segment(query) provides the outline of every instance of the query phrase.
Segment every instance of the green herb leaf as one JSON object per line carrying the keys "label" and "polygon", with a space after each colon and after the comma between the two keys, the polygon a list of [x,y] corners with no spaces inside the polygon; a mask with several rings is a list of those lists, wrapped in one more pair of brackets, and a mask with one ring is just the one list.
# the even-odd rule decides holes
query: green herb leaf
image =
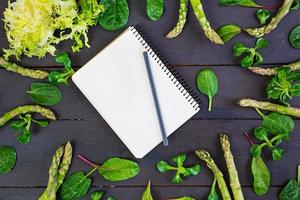
{"label": "green herb leaf", "polygon": [[300,5],[300,4],[299,0],[294,0],[292,4],[290,9],[291,11],[295,11],[295,10],[299,9]]}
{"label": "green herb leaf", "polygon": [[296,180],[292,179],[291,179],[283,189],[280,193],[279,196],[279,200],[299,200],[300,198],[300,190],[299,185]]}
{"label": "green herb leaf", "polygon": [[262,6],[258,4],[253,0],[219,0],[219,4],[222,5],[228,6],[229,5],[235,5],[249,7],[253,7],[257,8]]}
{"label": "green herb leaf", "polygon": [[184,162],[186,159],[186,154],[180,154],[176,156],[172,159],[174,163],[175,162],[177,165],[178,166],[182,166]]}
{"label": "green herb leaf", "polygon": [[263,38],[258,38],[260,39],[257,39],[256,43],[255,48],[258,49],[264,48],[268,46],[269,42],[268,40]]}
{"label": "green herb leaf", "polygon": [[31,132],[29,130],[25,129],[24,129],[22,133],[17,136],[17,141],[21,144],[29,144],[31,139]]}
{"label": "green herb leaf", "polygon": [[297,25],[296,27],[292,29],[292,30],[289,34],[289,40],[292,47],[299,49],[300,47],[300,25]]}
{"label": "green herb leaf", "polygon": [[219,36],[220,36],[223,41],[223,42],[227,42],[235,36],[241,32],[241,28],[238,26],[234,24],[227,24],[229,25],[225,25],[219,28],[217,32]]}
{"label": "green herb leaf", "polygon": [[199,70],[197,77],[197,86],[199,91],[204,94],[208,96],[209,102],[208,111],[211,111],[212,107],[212,103],[213,97],[217,94],[218,90],[218,81],[217,77],[213,71],[209,69],[205,69],[200,71]]}
{"label": "green herb leaf", "polygon": [[262,195],[266,194],[269,188],[270,184],[270,174],[268,169],[264,162],[260,156],[256,157],[253,157],[252,160],[251,167],[253,178],[254,178],[253,183],[254,190],[257,195]]}
{"label": "green herb leaf", "polygon": [[16,162],[17,156],[16,150],[14,148],[7,146],[3,146],[1,147],[0,148],[0,175],[3,175],[9,173],[14,167]]}
{"label": "green herb leaf", "polygon": [[255,144],[256,145],[252,145],[250,149],[251,156],[253,157],[257,157],[261,156],[262,150],[260,146]]}
{"label": "green herb leaf", "polygon": [[268,130],[271,134],[275,135],[286,134],[286,135],[290,134],[293,130],[295,125],[294,122],[290,116],[284,115],[277,113],[272,113],[268,115],[262,115],[263,119],[263,121],[262,126]]}
{"label": "green herb leaf", "polygon": [[259,140],[264,141],[265,139],[268,135],[268,130],[266,128],[262,127],[258,127],[254,129],[254,133],[255,137]]}
{"label": "green herb leaf", "polygon": [[100,191],[94,191],[96,192],[92,192],[90,197],[91,197],[92,200],[100,200],[104,194],[104,192]]}
{"label": "green herb leaf", "polygon": [[99,15],[99,24],[105,29],[111,31],[113,31],[121,29],[127,25],[129,16],[129,7],[127,1],[128,0],[100,0],[101,4],[105,6],[105,11]]}
{"label": "green herb leaf", "polygon": [[52,106],[57,104],[61,101],[62,97],[62,95],[58,87],[55,86],[49,83],[42,83],[36,82],[31,84],[31,90],[27,92],[31,99],[36,103],[41,105]]}
{"label": "green herb leaf", "polygon": [[208,197],[208,200],[219,200],[219,197],[216,191],[216,179],[215,177],[211,188],[210,193]]}
{"label": "green herb leaf", "polygon": [[84,197],[90,188],[91,183],[91,179],[86,176],[85,176],[84,172],[80,171],[74,173],[65,180],[61,187],[60,194],[60,198],[63,200],[72,200]]}
{"label": "green herb leaf", "polygon": [[280,148],[274,147],[270,150],[272,151],[272,156],[273,160],[280,160],[282,158],[284,154],[284,150]]}
{"label": "green herb leaf", "polygon": [[146,189],[143,193],[142,198],[142,200],[153,200],[153,198],[151,192],[151,182],[149,181]]}
{"label": "green herb leaf", "polygon": [[163,14],[164,10],[164,0],[147,0],[147,14],[150,20],[155,21],[159,20]]}
{"label": "green herb leaf", "polygon": [[12,122],[10,126],[12,129],[19,130],[23,130],[23,128],[26,123],[26,122],[22,120],[19,120]]}
{"label": "green herb leaf", "polygon": [[240,42],[236,42],[234,46],[233,51],[234,56],[238,57],[239,56],[240,56],[245,53],[249,51],[249,48],[244,45],[244,44]]}
{"label": "green herb leaf", "polygon": [[140,168],[137,162],[115,157],[107,160],[103,165],[98,168],[98,172],[107,180],[115,182],[118,181],[122,181],[135,177],[140,172]]}
{"label": "green herb leaf", "polygon": [[266,22],[270,17],[271,14],[269,10],[264,9],[260,9],[256,11],[256,15],[260,23],[260,25],[262,25],[266,24]]}
{"label": "green herb leaf", "polygon": [[253,65],[254,61],[254,59],[252,55],[248,55],[244,57],[241,62],[241,66],[244,67],[249,67]]}
{"label": "green herb leaf", "polygon": [[156,166],[159,172],[163,173],[168,171],[172,170],[176,170],[176,168],[174,169],[174,167],[170,166],[167,162],[162,160],[163,161],[159,161]]}

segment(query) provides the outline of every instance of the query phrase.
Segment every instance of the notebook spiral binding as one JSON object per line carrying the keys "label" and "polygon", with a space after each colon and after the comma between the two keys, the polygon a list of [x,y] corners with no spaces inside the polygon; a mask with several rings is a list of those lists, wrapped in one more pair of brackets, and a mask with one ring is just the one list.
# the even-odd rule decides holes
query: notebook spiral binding
{"label": "notebook spiral binding", "polygon": [[174,67],[171,67],[169,62],[153,44],[142,30],[140,26],[132,26],[128,28],[130,29],[136,37],[146,49],[148,51],[149,55],[153,57],[154,59],[162,68],[166,74],[183,95],[197,112],[200,108],[201,101],[197,94],[185,81],[177,71]]}

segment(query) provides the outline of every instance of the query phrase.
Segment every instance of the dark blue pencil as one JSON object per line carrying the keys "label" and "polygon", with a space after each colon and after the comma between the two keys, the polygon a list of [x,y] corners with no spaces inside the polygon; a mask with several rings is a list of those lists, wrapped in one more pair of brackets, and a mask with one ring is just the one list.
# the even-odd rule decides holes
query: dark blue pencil
{"label": "dark blue pencil", "polygon": [[164,146],[168,146],[169,144],[165,128],[162,117],[162,115],[158,99],[156,88],[154,83],[153,74],[151,68],[151,64],[150,64],[148,52],[144,51],[146,52],[143,52],[144,59],[147,71],[147,73],[151,89],[154,102],[157,116],[158,116],[158,119],[160,128]]}

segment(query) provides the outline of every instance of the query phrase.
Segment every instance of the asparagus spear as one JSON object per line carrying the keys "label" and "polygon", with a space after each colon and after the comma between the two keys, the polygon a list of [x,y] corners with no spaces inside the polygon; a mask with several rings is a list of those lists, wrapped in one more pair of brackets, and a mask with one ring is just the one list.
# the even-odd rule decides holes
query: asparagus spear
{"label": "asparagus spear", "polygon": [[272,76],[277,75],[278,71],[282,68],[290,68],[291,71],[300,70],[300,61],[298,61],[296,62],[284,65],[280,67],[274,67],[270,68],[266,67],[249,67],[248,69],[254,73],[255,73],[259,75],[263,75]]}
{"label": "asparagus spear", "polygon": [[251,99],[241,99],[238,103],[240,106],[245,107],[250,107],[265,110],[279,113],[296,117],[300,117],[300,110],[299,108],[291,107],[287,107],[280,105],[268,102],[263,101],[259,101]]}
{"label": "asparagus spear", "polygon": [[0,57],[0,67],[2,67],[7,70],[21,75],[26,77],[38,79],[43,79],[47,77],[48,76],[48,72],[41,70],[34,70],[25,68],[13,63],[11,63],[5,60],[4,58]]}
{"label": "asparagus spear", "polygon": [[212,27],[211,27],[209,22],[207,18],[206,17],[201,0],[190,0],[194,11],[194,13],[198,20],[201,26],[204,31],[205,35],[211,40],[211,42],[218,44],[224,44],[224,43],[220,37]]}
{"label": "asparagus spear", "polygon": [[267,25],[257,28],[248,28],[244,29],[247,33],[258,38],[263,36],[268,33],[269,33],[276,28],[282,19],[287,15],[294,0],[284,0],[284,2],[275,17],[272,18],[271,22]]}
{"label": "asparagus spear", "polygon": [[220,137],[220,141],[222,149],[224,153],[225,160],[226,162],[229,175],[230,179],[230,185],[232,190],[233,196],[235,200],[244,200],[244,198],[241,186],[239,179],[238,173],[234,162],[234,158],[230,149],[230,143],[227,135],[223,134],[221,134]]}
{"label": "asparagus spear", "polygon": [[49,178],[47,188],[39,199],[40,200],[56,200],[56,194],[64,179],[68,172],[70,164],[71,164],[72,156],[72,147],[69,141],[66,145],[62,145],[62,146],[58,148],[53,156],[52,161],[49,172]]}
{"label": "asparagus spear", "polygon": [[187,14],[188,8],[188,0],[180,0],[180,5],[178,21],[176,25],[166,36],[166,38],[174,38],[178,36],[182,31],[185,25],[186,21]]}
{"label": "asparagus spear", "polygon": [[225,181],[222,173],[208,152],[204,150],[196,150],[195,152],[198,157],[206,163],[208,167],[213,173],[217,181],[219,189],[223,198],[223,200],[231,200],[231,197]]}
{"label": "asparagus spear", "polygon": [[54,113],[50,110],[42,107],[38,105],[24,105],[26,106],[21,106],[14,109],[4,114],[0,119],[0,127],[1,127],[7,123],[9,121],[15,117],[22,114],[31,113],[35,112],[40,114],[45,117],[51,120],[56,120],[56,117]]}

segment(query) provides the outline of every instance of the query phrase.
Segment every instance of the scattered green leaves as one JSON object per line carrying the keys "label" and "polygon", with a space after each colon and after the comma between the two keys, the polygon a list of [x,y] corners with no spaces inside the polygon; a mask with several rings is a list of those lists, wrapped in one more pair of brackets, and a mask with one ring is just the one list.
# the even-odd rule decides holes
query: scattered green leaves
{"label": "scattered green leaves", "polygon": [[238,57],[244,55],[244,56],[241,62],[241,66],[244,67],[251,67],[251,66],[260,64],[263,62],[263,58],[260,53],[259,53],[255,50],[261,49],[267,47],[269,43],[268,40],[267,40],[263,38],[258,38],[260,39],[257,39],[255,47],[253,48],[246,47],[243,43],[239,42],[236,42],[234,46],[233,52],[234,56]]}
{"label": "scattered green leaves", "polygon": [[146,189],[143,193],[142,196],[142,200],[153,200],[153,198],[151,192],[151,182],[149,181]]}
{"label": "scattered green leaves", "polygon": [[260,25],[265,25],[268,19],[270,18],[271,14],[269,10],[264,9],[260,9],[256,11],[256,14],[258,21],[259,19]]}
{"label": "scattered green leaves", "polygon": [[48,122],[46,121],[38,121],[33,119],[31,115],[32,114],[27,114],[23,115],[20,115],[20,120],[15,121],[9,126],[13,129],[16,130],[20,133],[17,137],[18,142],[22,144],[29,144],[31,139],[31,132],[30,130],[32,122],[36,124],[41,127],[46,127],[48,126]]}
{"label": "scattered green leaves", "polygon": [[9,173],[14,167],[16,162],[17,156],[16,150],[14,148],[7,146],[3,146],[1,147],[0,148],[0,175],[3,175]]}
{"label": "scattered green leaves", "polygon": [[90,196],[92,200],[100,200],[104,194],[104,192],[100,191],[94,191],[96,192],[92,192]]}
{"label": "scattered green leaves", "polygon": [[60,53],[62,54],[58,54],[55,58],[55,61],[59,64],[63,64],[64,66],[64,70],[63,72],[57,71],[53,71],[49,73],[48,78],[49,82],[56,85],[57,84],[61,84],[68,85],[68,81],[69,79],[75,72],[71,65],[71,61],[67,53]]}
{"label": "scattered green leaves", "polygon": [[206,69],[199,71],[197,75],[197,87],[200,92],[208,96],[209,102],[208,111],[211,111],[212,109],[212,103],[213,97],[217,94],[218,90],[218,81],[217,77],[213,71],[209,69]]}
{"label": "scattered green leaves", "polygon": [[216,179],[215,177],[211,188],[210,193],[208,197],[208,200],[219,200],[219,197],[216,191]]}
{"label": "scattered green leaves", "polygon": [[105,179],[114,182],[122,181],[127,180],[134,177],[139,174],[140,170],[139,164],[133,161],[121,158],[115,157],[113,157],[104,162],[103,165],[98,165],[94,163],[93,163],[81,155],[77,157],[92,167],[96,170],[98,170],[98,173]]}
{"label": "scattered green leaves", "polygon": [[219,0],[219,4],[222,5],[228,6],[229,5],[235,5],[249,7],[253,7],[257,8],[262,7],[262,6],[258,4],[253,0]]}
{"label": "scattered green leaves", "polygon": [[91,184],[91,180],[92,179],[88,178],[89,174],[85,175],[84,172],[80,171],[73,173],[71,176],[67,177],[63,184],[62,184],[60,192],[60,198],[63,200],[71,200],[81,198],[85,196],[89,189]]}
{"label": "scattered green leaves", "polygon": [[105,8],[104,12],[100,13],[99,18],[99,24],[105,29],[111,31],[113,31],[121,29],[127,25],[129,16],[129,7],[127,1],[128,0],[100,0],[101,3]]}
{"label": "scattered green leaves", "polygon": [[251,168],[254,180],[253,179],[253,184],[254,190],[257,195],[262,195],[266,194],[269,188],[270,184],[270,179],[271,179],[269,171],[263,160],[260,156],[256,157],[253,157],[252,159]]}
{"label": "scattered green leaves", "polygon": [[186,155],[184,154],[180,154],[172,159],[172,160],[176,165],[176,167],[174,167],[170,165],[165,161],[163,160],[158,162],[156,166],[159,172],[164,173],[170,171],[176,171],[176,173],[172,179],[172,183],[177,184],[179,184],[183,182],[182,176],[187,177],[193,175],[195,176],[199,174],[200,170],[200,166],[201,165],[197,164],[191,167],[184,167],[183,165],[186,159]]}
{"label": "scattered green leaves", "polygon": [[163,14],[164,10],[164,0],[147,0],[147,14],[150,20],[155,21],[159,20]]}
{"label": "scattered green leaves", "polygon": [[27,93],[34,102],[41,105],[52,106],[57,104],[61,101],[62,97],[62,95],[58,87],[49,83],[36,82],[31,84],[31,90],[29,91],[27,91]]}
{"label": "scattered green leaves", "polygon": [[241,28],[237,25],[233,24],[227,24],[229,25],[225,25],[219,28],[217,31],[218,34],[224,43],[228,42],[228,41],[241,32]]}
{"label": "scattered green leaves", "polygon": [[282,190],[279,195],[279,200],[299,200],[300,198],[300,167],[298,164],[298,180],[292,179],[287,183],[287,184]]}
{"label": "scattered green leaves", "polygon": [[300,47],[300,25],[297,25],[297,26],[293,28],[291,32],[289,34],[289,40],[292,47],[299,49]]}

